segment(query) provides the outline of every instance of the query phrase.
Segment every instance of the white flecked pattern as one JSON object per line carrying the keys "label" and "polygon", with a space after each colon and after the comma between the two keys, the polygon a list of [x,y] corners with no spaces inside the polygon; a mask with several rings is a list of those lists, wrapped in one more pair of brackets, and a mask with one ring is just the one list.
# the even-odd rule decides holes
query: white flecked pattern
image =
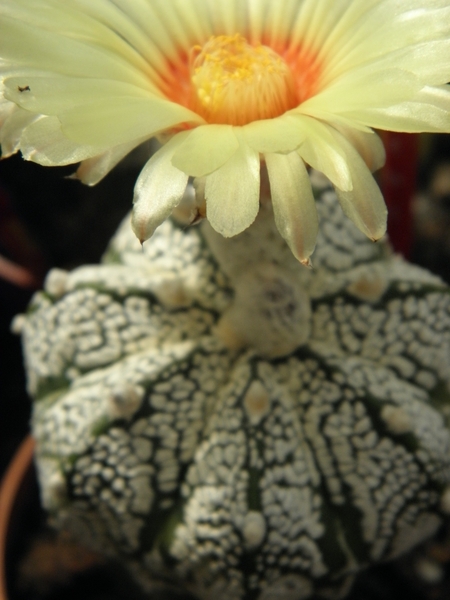
{"label": "white flecked pattern", "polygon": [[312,271],[299,266],[274,232],[269,206],[262,207],[256,225],[235,240],[225,241],[206,227],[185,229],[170,222],[163,224],[142,250],[125,221],[109,247],[105,264],[49,275],[46,292],[36,294],[27,317],[15,321],[23,334],[30,392],[36,397],[33,424],[44,503],[59,525],[75,531],[104,552],[125,556],[147,584],[161,576],[205,599],[300,600],[316,593],[343,595],[354,572],[368,564],[401,554],[433,532],[448,509],[450,478],[450,435],[439,407],[448,407],[450,371],[450,293],[438,278],[393,256],[386,243],[371,244],[344,216],[331,189],[316,189],[322,225]]}

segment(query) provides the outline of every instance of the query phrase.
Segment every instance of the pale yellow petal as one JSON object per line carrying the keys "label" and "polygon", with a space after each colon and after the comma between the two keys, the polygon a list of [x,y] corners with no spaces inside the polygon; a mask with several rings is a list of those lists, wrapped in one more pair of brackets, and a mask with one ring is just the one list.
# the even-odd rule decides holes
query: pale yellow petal
{"label": "pale yellow petal", "polygon": [[376,128],[410,133],[431,132],[450,132],[450,86],[445,86],[436,88],[425,87],[411,100],[383,108],[366,107],[354,112],[353,117],[355,121],[360,120]]}
{"label": "pale yellow petal", "polygon": [[131,63],[119,53],[104,47],[98,42],[87,40],[74,39],[65,33],[45,30],[28,23],[17,21],[8,17],[3,16],[0,20],[0,55],[6,61],[11,61],[16,70],[23,66],[30,70],[47,71],[71,76],[113,79],[148,88],[148,74]]}
{"label": "pale yellow petal", "polygon": [[20,143],[20,139],[25,128],[31,124],[37,117],[33,114],[21,109],[15,107],[15,110],[8,112],[10,113],[3,122],[0,129],[0,142],[2,157],[6,157],[16,153],[19,149]]}
{"label": "pale yellow petal", "polygon": [[325,42],[351,3],[351,0],[341,0],[338,2],[322,2],[315,0],[304,0],[300,6],[300,10],[293,24],[291,36],[291,44],[294,46],[302,46],[317,52]]}
{"label": "pale yellow petal", "polygon": [[[160,88],[166,81],[168,63],[179,60],[183,30],[169,31],[154,2],[138,0],[124,2],[117,0],[113,3],[109,0],[65,0],[63,6],[60,0],[5,0],[6,4],[14,7],[8,14],[42,29],[51,43],[53,33],[61,33],[69,39],[82,40],[93,47],[105,51],[107,60],[115,56],[119,65],[124,60],[144,76],[140,81],[144,85],[153,84]],[[86,74],[91,74],[89,61],[84,64]],[[52,19],[45,18],[50,10]],[[174,10],[168,12],[166,3],[166,13],[174,14]],[[6,12],[6,8],[0,6],[0,11]],[[22,12],[18,4],[23,5]],[[98,76],[106,76],[106,72]],[[188,50],[189,45],[183,49]]]}
{"label": "pale yellow petal", "polygon": [[364,234],[374,241],[379,239],[386,233],[387,215],[386,205],[380,190],[364,161],[353,147],[343,136],[336,132],[336,139],[343,147],[347,155],[353,186],[352,191],[343,191],[335,187],[343,211]]}
{"label": "pale yellow petal", "polygon": [[[193,45],[205,42],[214,33],[211,15],[211,9],[207,11],[204,0],[185,0],[182,2],[178,2],[173,6],[173,10],[167,10],[167,5],[166,0],[156,0],[156,4],[160,5],[158,9],[163,18],[168,24],[168,29],[172,38],[177,40],[181,29],[181,36],[185,35],[186,42],[185,49],[189,50]],[[128,0],[120,0],[123,2],[128,2]],[[212,10],[216,10],[215,6]],[[175,19],[177,19],[175,27]]]}
{"label": "pale yellow petal", "polygon": [[323,90],[300,105],[298,111],[304,114],[314,115],[314,111],[320,110],[348,116],[367,107],[380,108],[388,107],[403,101],[407,98],[412,98],[419,93],[423,85],[414,74],[394,68],[375,71],[370,64],[366,67],[351,71]]}
{"label": "pale yellow petal", "polygon": [[193,129],[186,138],[186,139],[177,149],[173,157],[173,165],[177,168],[194,177],[202,177],[215,171],[227,162],[239,148],[239,143],[233,130],[233,127],[228,125],[206,125]]}
{"label": "pale yellow petal", "polygon": [[51,166],[64,165],[76,163],[96,155],[97,155],[105,150],[100,146],[75,143],[69,140],[63,135],[59,121],[56,117],[49,117],[41,116],[25,128],[20,139],[20,149],[22,154],[25,159],[35,162],[45,166]]}
{"label": "pale yellow petal", "polygon": [[[320,53],[320,57],[327,57],[327,62],[331,62],[335,54],[345,55],[345,52],[349,53],[358,41],[364,40],[375,29],[380,26],[373,13],[380,4],[380,0],[366,0],[363,2],[351,2],[353,1],[341,2],[336,8],[340,9],[339,18],[334,18],[334,21],[319,22],[317,26],[325,28],[321,36]],[[369,31],[364,30],[364,35],[357,38],[359,32],[363,29],[366,24]],[[372,21],[372,28],[368,27]]]}
{"label": "pale yellow petal", "polygon": [[[162,47],[167,51],[162,51],[154,37],[162,36],[161,24],[157,22],[157,15],[150,13],[153,36],[149,36],[148,31],[143,29],[146,15],[141,12],[139,16],[131,11],[136,10],[136,1],[120,6],[107,0],[65,0],[65,6],[69,4],[81,14],[91,17],[93,24],[97,22],[107,26],[109,37],[113,36],[111,41],[115,44],[118,52],[135,64],[144,72],[148,72],[152,81],[157,84],[161,79],[156,75],[167,68],[167,58],[175,58],[175,40],[171,40]],[[150,8],[148,3],[144,3],[143,7]],[[105,35],[102,31],[101,39],[104,40]],[[100,30],[96,36],[100,38]],[[150,71],[149,66],[153,67]]]}
{"label": "pale yellow petal", "polygon": [[125,96],[144,100],[156,98],[150,91],[124,82],[105,79],[77,78],[54,75],[40,76],[25,75],[10,77],[4,79],[5,97],[25,109],[36,113],[50,115],[57,115],[62,112],[78,107],[88,105],[95,101],[107,104],[112,97]]}
{"label": "pale yellow petal", "polygon": [[237,152],[219,169],[206,177],[205,190],[207,217],[213,228],[219,233],[226,237],[230,237],[239,234],[250,226],[256,218],[259,208],[260,182],[260,164],[259,155],[245,144],[241,144]]}
{"label": "pale yellow petal", "polygon": [[97,101],[82,107],[75,107],[59,115],[64,133],[72,140],[85,144],[97,144],[107,146],[113,146],[128,142],[145,136],[150,137],[161,131],[187,122],[196,123],[203,123],[202,119],[187,109],[177,104],[153,98],[122,97],[112,97],[106,105],[104,101]]}
{"label": "pale yellow petal", "polygon": [[298,0],[278,0],[276,3],[271,0],[251,0],[247,2],[249,17],[249,36],[252,43],[263,43],[276,46],[285,45],[289,38],[292,23],[298,13],[299,5]]}
{"label": "pale yellow petal", "polygon": [[17,107],[12,103],[4,99],[3,94],[4,90],[0,81],[0,127],[2,127],[5,121],[10,117],[13,112],[17,110]]}
{"label": "pale yellow petal", "polygon": [[256,121],[242,127],[242,134],[247,144],[256,151],[261,153],[274,152],[289,153],[298,148],[303,142],[306,137],[298,120],[288,115],[284,115],[274,119]]}
{"label": "pale yellow petal", "polygon": [[177,48],[181,47],[186,48],[189,42],[187,32],[181,26],[180,20],[175,7],[172,2],[171,10],[167,10],[168,6],[166,1],[166,10],[161,12],[160,3],[156,0],[149,2],[146,0],[135,0],[131,3],[130,0],[115,0],[115,2],[123,13],[127,14],[136,25],[137,23],[142,30],[143,34],[148,40],[151,46],[155,48],[160,52],[162,56],[174,61],[177,57]]}
{"label": "pale yellow petal", "polygon": [[241,0],[227,0],[227,2],[217,2],[217,0],[209,0],[205,3],[209,6],[212,27],[214,34],[235,35],[237,32],[242,33],[243,29],[246,10],[246,3]]}
{"label": "pale yellow petal", "polygon": [[[174,46],[175,54],[180,48],[187,52],[194,44],[203,43],[213,33],[210,18],[209,11],[205,10],[204,1],[199,2],[195,0],[184,0],[180,2],[171,2],[169,7],[166,0],[153,0],[150,4],[147,0],[143,0],[150,7],[146,10],[149,16],[138,7],[132,9],[141,20],[150,38],[155,40],[164,49],[164,53],[170,55],[170,44]],[[129,0],[118,0],[125,11],[129,11]],[[163,33],[165,35],[164,46],[161,37]],[[154,12],[156,18],[150,16],[150,11]]]}
{"label": "pale yellow petal", "polygon": [[[406,72],[410,72],[417,76],[421,81],[431,85],[439,85],[446,84],[450,79],[450,39],[445,39],[414,45],[410,45],[387,54],[371,62],[371,68],[375,71],[379,71],[391,68],[394,64],[396,69],[402,70]],[[450,18],[450,10],[447,18]]]}
{"label": "pale yellow petal", "polygon": [[352,188],[352,180],[349,169],[346,153],[345,153],[333,134],[333,129],[326,124],[306,116],[300,117],[298,118],[306,137],[305,141],[298,150],[299,155],[303,158],[304,161],[315,169],[325,174],[331,182],[342,190],[350,191]]}
{"label": "pale yellow petal", "polygon": [[250,42],[254,44],[261,43],[266,24],[266,15],[273,3],[272,0],[248,0],[248,34]]}
{"label": "pale yellow petal", "polygon": [[185,131],[174,137],[158,151],[152,157],[145,165],[137,180],[134,192],[134,203],[132,215],[132,228],[141,243],[153,235],[156,228],[169,217],[172,211],[179,203],[184,193],[188,180],[188,175],[177,169],[172,164],[172,157],[175,150],[186,135]]}
{"label": "pale yellow petal", "polygon": [[[404,0],[381,3],[377,0],[374,6],[363,14],[349,26],[345,19],[339,23],[322,48],[322,53],[327,53],[329,73],[336,75],[359,65],[387,55],[399,49],[410,47],[420,43],[447,38],[450,31],[449,7],[442,5],[433,7],[428,1],[425,6],[423,0],[411,2],[405,7]],[[356,8],[359,3],[353,3]]]}
{"label": "pale yellow petal", "polygon": [[[327,110],[319,110],[313,109],[310,104],[307,110],[304,111],[304,114],[321,122],[324,122],[334,127],[338,128],[342,127],[356,129],[364,133],[371,133],[373,129],[349,116],[340,114],[336,114]],[[295,115],[301,115],[303,104],[301,106],[289,112],[288,114]]]}
{"label": "pale yellow petal", "polygon": [[368,123],[375,128],[400,132],[411,133],[421,133],[425,132],[438,133],[450,133],[450,116],[448,111],[427,104],[416,102],[404,102],[401,104],[384,109],[362,110],[359,115],[355,115],[355,119],[359,118],[363,121]]}
{"label": "pale yellow petal", "polygon": [[334,125],[334,128],[338,130],[353,146],[357,151],[371,171],[373,172],[379,169],[385,164],[386,154],[383,143],[379,136],[372,131],[368,132],[360,131],[354,128],[343,126]]}
{"label": "pale yellow petal", "polygon": [[[44,32],[49,45],[63,34],[70,46],[71,40],[80,40],[93,48],[94,60],[83,63],[84,53],[79,58],[80,66],[85,66],[85,75],[91,75],[95,68],[95,59],[100,51],[108,62],[114,61],[114,55],[120,71],[124,62],[129,65],[129,76],[140,72],[145,76],[139,80],[143,85],[158,84],[161,80],[158,72],[167,61],[141,29],[138,23],[133,23],[126,14],[108,0],[97,0],[91,3],[84,0],[65,0],[63,4],[58,0],[4,0],[0,11]],[[54,56],[53,69],[55,70],[55,61],[60,57]],[[106,68],[101,76],[108,76]],[[45,68],[43,62],[41,68]]]}
{"label": "pale yellow petal", "polygon": [[95,185],[105,177],[120,161],[144,140],[136,140],[129,143],[114,147],[99,155],[83,161],[75,173],[75,177],[85,184],[91,186]]}
{"label": "pale yellow petal", "polygon": [[301,262],[307,264],[308,260],[314,249],[318,232],[318,218],[315,203],[307,170],[302,159],[295,152],[286,155],[274,154],[264,154],[269,177],[275,221],[278,229],[290,248],[295,257]]}

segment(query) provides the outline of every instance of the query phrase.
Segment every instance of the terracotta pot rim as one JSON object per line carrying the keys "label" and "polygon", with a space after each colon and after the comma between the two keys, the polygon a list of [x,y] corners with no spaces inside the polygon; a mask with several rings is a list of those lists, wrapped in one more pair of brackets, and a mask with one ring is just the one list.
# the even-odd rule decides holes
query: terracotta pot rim
{"label": "terracotta pot rim", "polygon": [[7,592],[5,566],[6,541],[8,533],[9,523],[16,496],[20,488],[21,483],[29,467],[33,457],[35,442],[32,436],[28,435],[20,445],[8,467],[1,482],[0,489],[0,600],[8,600]]}

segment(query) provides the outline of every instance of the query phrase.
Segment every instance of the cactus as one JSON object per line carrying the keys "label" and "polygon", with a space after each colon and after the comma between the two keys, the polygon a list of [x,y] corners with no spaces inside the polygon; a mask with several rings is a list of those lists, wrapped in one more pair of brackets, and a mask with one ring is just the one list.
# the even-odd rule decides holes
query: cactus
{"label": "cactus", "polygon": [[37,445],[37,463],[44,505],[56,525],[73,532],[95,548],[125,561],[148,590],[160,584],[187,590],[200,599],[299,600],[312,596],[343,597],[356,572],[372,563],[397,557],[431,535],[450,511],[450,432],[446,425],[450,404],[450,291],[440,279],[392,254],[387,241],[373,244],[341,213],[334,191],[313,172],[312,178],[322,224],[311,270],[299,265],[276,231],[270,204],[264,201],[254,226],[230,241],[219,236],[206,224],[186,229],[181,219],[163,223],[142,249],[130,230],[129,219],[120,227],[100,265],[49,273],[44,291],[35,295],[28,313],[17,321],[23,336],[30,394],[35,398],[32,426]]}

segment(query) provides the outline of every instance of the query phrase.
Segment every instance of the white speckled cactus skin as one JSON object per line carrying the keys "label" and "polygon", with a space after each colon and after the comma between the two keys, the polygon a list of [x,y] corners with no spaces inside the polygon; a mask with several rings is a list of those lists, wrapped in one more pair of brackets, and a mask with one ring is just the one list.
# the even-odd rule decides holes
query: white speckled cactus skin
{"label": "white speckled cactus skin", "polygon": [[82,267],[71,273],[53,271],[21,322],[31,394],[36,398],[33,421],[43,502],[55,522],[111,555],[121,556],[149,589],[159,580],[188,590],[202,600],[302,600],[312,595],[343,596],[355,572],[371,563],[397,556],[432,534],[450,509],[450,434],[444,419],[450,403],[450,293],[440,279],[392,255],[385,243],[372,244],[343,216],[331,189],[315,179],[322,228],[311,271],[299,265],[276,232],[268,202],[264,205],[256,223],[239,237],[226,241],[205,225],[188,229],[166,221],[142,250],[126,222],[115,236],[102,265]]}

